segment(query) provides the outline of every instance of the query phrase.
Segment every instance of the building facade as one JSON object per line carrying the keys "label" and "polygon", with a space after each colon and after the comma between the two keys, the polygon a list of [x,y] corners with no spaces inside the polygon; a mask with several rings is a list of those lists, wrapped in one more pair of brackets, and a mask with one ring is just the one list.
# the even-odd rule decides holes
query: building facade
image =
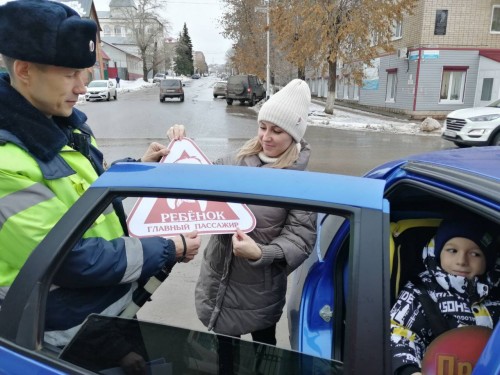
{"label": "building facade", "polygon": [[[361,105],[391,111],[405,113],[417,118],[432,116],[439,118],[456,109],[485,105],[500,98],[500,0],[422,0],[417,3],[413,14],[405,16],[401,24],[395,25],[393,39],[394,53],[382,55],[372,61],[373,66],[365,69],[365,78],[361,86],[354,85],[348,76],[339,75],[337,81],[336,99]],[[322,78],[311,80],[311,89],[318,96],[327,96],[327,85]],[[338,71],[343,71],[340,65]]]}

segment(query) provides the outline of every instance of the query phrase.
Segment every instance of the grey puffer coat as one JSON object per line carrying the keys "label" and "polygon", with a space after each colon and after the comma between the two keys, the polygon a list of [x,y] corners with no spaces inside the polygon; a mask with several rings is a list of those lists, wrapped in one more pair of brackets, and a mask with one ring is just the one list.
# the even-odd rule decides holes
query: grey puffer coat
{"label": "grey puffer coat", "polygon": [[[316,239],[316,213],[280,208],[248,205],[256,218],[256,227],[249,235],[262,249],[262,258],[254,261],[234,256],[232,250],[232,235],[216,235],[212,236],[204,252],[201,268],[195,291],[195,301],[198,317],[207,328],[221,334],[240,335],[267,328],[278,322],[284,309],[287,284],[287,276],[307,258],[312,250]],[[267,167],[257,156],[247,157],[237,164],[234,154],[216,162],[222,164],[229,164],[256,167]],[[301,143],[302,149],[295,164],[288,169],[305,170],[310,154],[310,147],[303,139]]]}

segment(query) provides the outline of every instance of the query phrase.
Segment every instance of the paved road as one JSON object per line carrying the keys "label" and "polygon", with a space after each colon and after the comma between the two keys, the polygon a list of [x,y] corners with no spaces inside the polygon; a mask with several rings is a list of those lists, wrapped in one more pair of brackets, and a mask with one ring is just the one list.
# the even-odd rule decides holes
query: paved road
{"label": "paved road", "polygon": [[[78,107],[86,113],[107,160],[111,161],[126,156],[140,157],[151,141],[165,142],[165,132],[172,124],[181,123],[187,126],[188,135],[194,139],[206,155],[212,160],[238,148],[244,141],[256,134],[256,113],[248,107],[239,105],[227,106],[224,99],[214,99],[212,95],[213,78],[203,78],[192,82],[191,86],[185,88],[185,102],[181,103],[175,100],[159,103],[157,87],[119,95],[118,101],[85,103]],[[339,130],[319,127],[308,127],[305,138],[311,143],[313,153],[309,166],[310,170],[351,175],[359,175],[384,162],[410,154],[449,147],[451,144],[436,137]],[[205,331],[205,327],[197,319],[194,306],[194,289],[201,260],[201,255],[188,264],[177,265],[170,276],[155,294],[152,301],[139,312],[140,319]],[[278,346],[289,348],[287,322],[285,314],[278,325]]]}

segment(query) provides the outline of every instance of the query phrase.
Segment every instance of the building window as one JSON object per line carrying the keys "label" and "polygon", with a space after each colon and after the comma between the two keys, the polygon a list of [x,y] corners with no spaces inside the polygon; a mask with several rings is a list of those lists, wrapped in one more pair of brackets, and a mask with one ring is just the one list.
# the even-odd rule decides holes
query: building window
{"label": "building window", "polygon": [[353,99],[355,100],[359,100],[359,86],[356,84],[354,87],[354,94]]}
{"label": "building window", "polygon": [[493,78],[484,78],[483,81],[481,96],[481,101],[489,101],[491,100],[493,85]]}
{"label": "building window", "polygon": [[114,32],[115,36],[121,36],[122,30],[121,26],[115,26],[114,28]]}
{"label": "building window", "polygon": [[397,71],[396,69],[392,69],[387,71],[387,77],[386,98],[386,102],[395,102],[395,97],[397,89]]}
{"label": "building window", "polygon": [[111,29],[109,25],[105,25],[104,28],[104,35],[111,35]]}
{"label": "building window", "polygon": [[494,5],[492,10],[491,27],[491,33],[500,33],[500,6],[496,5]]}
{"label": "building window", "polygon": [[436,10],[436,15],[435,24],[434,35],[446,35],[447,22],[448,14],[448,10]]}
{"label": "building window", "polygon": [[402,21],[398,21],[393,24],[393,40],[402,38]]}
{"label": "building window", "polygon": [[463,103],[463,95],[465,86],[466,74],[468,67],[444,67],[443,71],[440,94],[440,103]]}
{"label": "building window", "polygon": [[349,99],[349,86],[348,81],[349,80],[345,79],[343,81],[343,99]]}

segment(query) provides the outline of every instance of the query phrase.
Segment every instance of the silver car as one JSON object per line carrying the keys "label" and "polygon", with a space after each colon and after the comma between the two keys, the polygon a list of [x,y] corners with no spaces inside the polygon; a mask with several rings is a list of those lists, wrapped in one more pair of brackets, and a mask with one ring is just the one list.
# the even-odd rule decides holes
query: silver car
{"label": "silver car", "polygon": [[214,98],[217,98],[219,96],[224,97],[226,96],[227,82],[228,81],[218,81],[220,82],[216,82],[213,87],[213,94]]}

